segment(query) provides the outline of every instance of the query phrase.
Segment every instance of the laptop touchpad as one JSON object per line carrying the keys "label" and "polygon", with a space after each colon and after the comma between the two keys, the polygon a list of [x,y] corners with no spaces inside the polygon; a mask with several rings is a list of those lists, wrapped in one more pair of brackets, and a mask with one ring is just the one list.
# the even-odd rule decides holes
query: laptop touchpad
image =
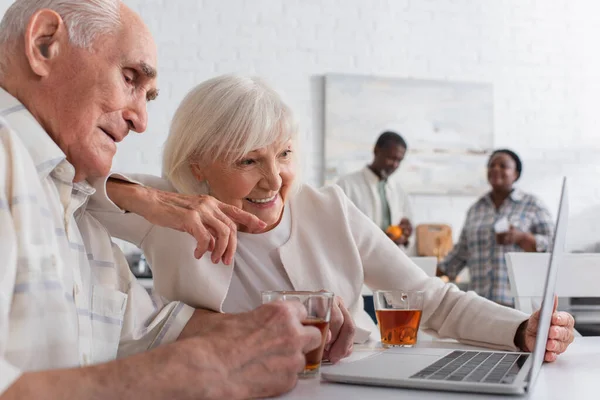
{"label": "laptop touchpad", "polygon": [[407,378],[431,364],[441,357],[437,355],[409,354],[390,353],[384,352],[353,362],[345,363],[325,368],[328,374],[358,377],[371,377],[396,379],[401,378]]}

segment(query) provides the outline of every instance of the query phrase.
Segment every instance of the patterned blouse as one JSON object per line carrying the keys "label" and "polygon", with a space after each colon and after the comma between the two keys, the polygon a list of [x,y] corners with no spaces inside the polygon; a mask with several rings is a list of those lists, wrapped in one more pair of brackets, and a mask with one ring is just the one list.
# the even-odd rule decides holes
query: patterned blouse
{"label": "patterned blouse", "polygon": [[506,217],[511,225],[524,232],[532,233],[536,240],[536,251],[545,252],[550,248],[554,227],[554,221],[546,207],[534,196],[515,189],[497,210],[489,193],[483,196],[469,209],[459,241],[452,250],[439,265],[440,270],[453,280],[464,267],[469,268],[470,276],[469,290],[473,290],[480,295],[498,303],[509,306],[514,306],[514,300],[511,294],[507,268],[504,255],[507,252],[520,252],[524,251],[517,245],[500,245],[496,243],[496,237],[493,226],[501,217]]}

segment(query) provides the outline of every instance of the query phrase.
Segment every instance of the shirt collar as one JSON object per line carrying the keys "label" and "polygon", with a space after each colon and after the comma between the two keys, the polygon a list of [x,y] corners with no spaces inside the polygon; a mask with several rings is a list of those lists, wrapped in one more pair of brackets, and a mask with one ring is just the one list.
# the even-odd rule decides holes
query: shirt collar
{"label": "shirt collar", "polygon": [[17,99],[0,87],[0,117],[7,121],[9,126],[19,137],[28,151],[36,167],[40,179],[44,179],[62,162],[69,164],[66,160],[66,155],[56,144],[24,105]]}
{"label": "shirt collar", "polygon": [[[518,203],[522,201],[525,197],[525,192],[515,187],[508,197],[508,199],[512,200],[513,202]],[[491,197],[491,192],[489,192],[479,200],[481,201],[490,202],[488,203],[493,204]]]}
{"label": "shirt collar", "polygon": [[[368,183],[377,184],[382,181],[381,180],[369,167],[370,166],[365,166],[363,169],[363,174],[367,180]],[[384,181],[387,182],[387,180]]]}
{"label": "shirt collar", "polygon": [[525,193],[519,189],[517,188],[515,188],[511,193],[509,197],[514,201],[517,202],[521,202],[525,197]]}

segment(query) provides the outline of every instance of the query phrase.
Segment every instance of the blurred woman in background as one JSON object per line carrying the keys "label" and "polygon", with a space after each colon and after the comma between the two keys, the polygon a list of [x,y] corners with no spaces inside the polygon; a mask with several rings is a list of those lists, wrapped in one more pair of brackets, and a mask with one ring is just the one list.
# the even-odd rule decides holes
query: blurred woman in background
{"label": "blurred woman in background", "polygon": [[438,266],[438,275],[446,275],[453,281],[463,268],[469,268],[470,276],[469,289],[493,301],[506,306],[514,307],[514,300],[510,290],[507,268],[504,255],[508,252],[546,252],[550,248],[554,227],[552,218],[548,210],[537,197],[520,190],[513,186],[522,174],[522,162],[516,153],[507,149],[501,149],[493,152],[488,161],[487,175],[491,190],[472,205],[469,210],[458,242],[451,251]]}

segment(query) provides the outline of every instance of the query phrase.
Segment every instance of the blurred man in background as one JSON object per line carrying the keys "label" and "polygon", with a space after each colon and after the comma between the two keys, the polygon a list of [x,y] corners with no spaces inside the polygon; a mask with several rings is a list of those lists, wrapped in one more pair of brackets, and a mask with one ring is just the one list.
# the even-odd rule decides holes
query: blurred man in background
{"label": "blurred man in background", "polygon": [[374,157],[372,163],[360,170],[340,178],[337,183],[358,208],[383,230],[387,233],[391,240],[404,249],[408,249],[413,229],[411,221],[412,213],[409,199],[397,180],[389,179],[399,167],[405,156],[407,149],[407,143],[398,133],[387,131],[381,134],[377,140],[374,149]]}

